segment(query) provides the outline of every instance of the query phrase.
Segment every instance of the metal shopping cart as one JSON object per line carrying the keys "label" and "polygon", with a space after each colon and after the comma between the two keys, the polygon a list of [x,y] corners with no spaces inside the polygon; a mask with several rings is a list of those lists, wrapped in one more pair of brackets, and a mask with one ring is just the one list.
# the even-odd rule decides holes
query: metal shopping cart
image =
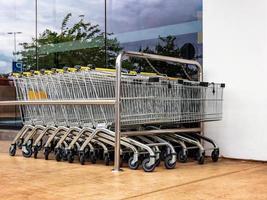
{"label": "metal shopping cart", "polygon": [[[40,150],[44,150],[45,158],[48,159],[49,153],[54,152],[57,161],[66,160],[73,162],[76,154],[83,165],[87,159],[94,163],[101,157],[107,165],[114,157],[114,168],[117,172],[125,159],[128,163],[130,169],[138,169],[140,162],[145,171],[153,171],[162,159],[167,170],[175,167],[177,158],[182,161],[186,161],[187,151],[191,148],[198,148],[197,158],[200,164],[204,163],[205,149],[201,143],[201,139],[207,141],[213,145],[212,152],[213,160],[217,161],[219,150],[216,144],[210,139],[203,136],[201,125],[193,128],[187,125],[193,123],[200,124],[207,121],[216,121],[222,119],[223,84],[209,83],[202,82],[202,67],[195,61],[191,61],[169,57],[133,52],[123,52],[118,57],[116,63],[116,70],[101,71],[84,67],[68,68],[57,70],[26,73],[14,76],[14,83],[17,90],[18,102],[1,102],[2,105],[11,104],[21,105],[21,112],[23,116],[25,125],[12,142],[9,153],[15,155],[17,147],[22,148],[22,152],[25,157],[30,157],[33,153],[35,158]],[[150,76],[139,74],[121,73],[122,58],[126,56],[196,65],[198,69],[198,75],[199,81],[191,81],[169,78],[165,76],[157,75]],[[199,133],[191,136],[186,133]]]}

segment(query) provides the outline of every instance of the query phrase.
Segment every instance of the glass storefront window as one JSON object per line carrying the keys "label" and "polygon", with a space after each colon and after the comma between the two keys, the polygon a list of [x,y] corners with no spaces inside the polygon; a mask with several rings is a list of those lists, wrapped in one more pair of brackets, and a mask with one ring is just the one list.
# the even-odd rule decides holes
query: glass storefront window
{"label": "glass storefront window", "polygon": [[[202,60],[202,0],[152,0],[148,1],[134,0],[128,0],[122,1],[116,0],[102,1],[96,0],[89,1],[79,0],[74,1],[66,0],[38,0],[37,10],[35,10],[35,1],[26,1],[12,0],[1,2],[1,10],[0,15],[2,31],[0,34],[0,39],[2,43],[0,50],[0,56],[1,72],[11,72],[12,68],[12,61],[17,61],[22,64],[24,70],[47,68],[61,68],[65,66],[72,67],[76,65],[94,65],[98,67],[114,67],[115,59],[118,52],[122,50],[133,50],[185,58]],[[168,70],[158,64],[153,63],[164,73],[168,74],[183,73],[176,70]],[[35,37],[35,12],[37,12],[37,40]],[[16,31],[16,54],[13,54],[14,50],[14,36]],[[105,38],[105,25],[107,28],[107,34],[108,38]],[[36,57],[36,39],[37,41],[37,50],[38,54]],[[107,12],[105,16],[105,2]],[[5,32],[13,32],[10,35]]]}
{"label": "glass storefront window", "polygon": [[0,50],[0,74],[4,74],[12,72],[12,64],[21,59],[18,53],[22,50],[22,43],[31,41],[34,36],[35,30],[35,7],[33,1],[17,0],[11,0],[7,1],[1,1],[0,6]]}
{"label": "glass storefront window", "polygon": [[[113,33],[110,37],[112,38],[116,38],[122,48],[126,50],[139,51],[176,57],[180,57],[190,59],[198,59],[201,63],[202,59],[202,43],[201,39],[202,29],[202,0],[170,0],[166,1],[162,0],[140,1],[136,0],[127,0],[123,1],[115,0],[108,1],[108,32]],[[169,76],[176,76],[185,75],[182,68],[165,63],[153,62],[158,71]],[[139,61],[143,68],[148,68],[147,63]],[[187,73],[194,73],[194,69],[192,67],[192,72]]]}

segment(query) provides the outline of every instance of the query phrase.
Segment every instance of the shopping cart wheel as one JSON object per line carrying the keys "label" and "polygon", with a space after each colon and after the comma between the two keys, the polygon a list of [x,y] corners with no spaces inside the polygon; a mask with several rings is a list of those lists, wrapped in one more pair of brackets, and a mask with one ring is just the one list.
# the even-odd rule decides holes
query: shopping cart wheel
{"label": "shopping cart wheel", "polygon": [[92,164],[96,164],[97,157],[96,159],[96,157],[93,153],[90,157],[90,160]]}
{"label": "shopping cart wheel", "polygon": [[44,151],[45,160],[48,160],[50,152],[49,148],[45,148]]}
{"label": "shopping cart wheel", "polygon": [[68,155],[65,149],[61,149],[61,156],[63,161],[68,161]]}
{"label": "shopping cart wheel", "polygon": [[61,161],[62,157],[60,150],[57,150],[55,155],[56,161],[59,161],[57,162]]}
{"label": "shopping cart wheel", "polygon": [[158,159],[157,159],[155,163],[155,165],[157,168],[160,164],[160,161],[162,160]]}
{"label": "shopping cart wheel", "polygon": [[182,163],[186,163],[188,158],[187,153],[182,152],[184,151],[179,151],[178,154],[178,161]]}
{"label": "shopping cart wheel", "polygon": [[156,166],[155,165],[155,164],[149,166],[148,163],[150,162],[150,158],[145,158],[142,163],[143,170],[146,172],[153,172]]}
{"label": "shopping cart wheel", "polygon": [[11,144],[9,148],[9,155],[11,156],[15,156],[16,152],[16,144]]}
{"label": "shopping cart wheel", "polygon": [[72,152],[70,152],[67,156],[68,161],[69,163],[73,163],[74,159],[74,156]]}
{"label": "shopping cart wheel", "polygon": [[138,169],[139,165],[139,162],[138,161],[134,162],[133,161],[134,158],[132,157],[130,157],[128,161],[128,165],[130,169],[134,170]]}
{"label": "shopping cart wheel", "polygon": [[26,145],[22,147],[23,151],[22,149],[22,155],[27,158],[31,157],[33,152],[30,144],[30,146],[28,145]]}
{"label": "shopping cart wheel", "polygon": [[42,139],[38,142],[37,146],[39,152],[42,148],[43,140]]}
{"label": "shopping cart wheel", "polygon": [[167,154],[166,150],[162,150],[160,153],[160,158],[163,162],[164,161],[166,156],[167,156]]}
{"label": "shopping cart wheel", "polygon": [[201,153],[203,154],[199,154],[197,160],[199,165],[200,163],[201,165],[204,164],[205,160],[205,153]]}
{"label": "shopping cart wheel", "polygon": [[213,162],[217,162],[219,158],[219,151],[220,150],[216,149],[212,151],[211,156]]}
{"label": "shopping cart wheel", "polygon": [[80,164],[83,165],[85,164],[85,155],[83,154],[82,153],[79,157]]}
{"label": "shopping cart wheel", "polygon": [[110,160],[109,155],[105,155],[104,158],[105,165],[108,166],[110,164]]}
{"label": "shopping cart wheel", "polygon": [[174,162],[172,162],[173,155],[171,154],[170,154],[166,156],[164,162],[165,168],[168,169],[174,169],[176,165],[176,161]]}
{"label": "shopping cart wheel", "polygon": [[34,154],[34,158],[37,159],[37,156],[39,151],[39,147],[35,146],[34,148],[34,152],[33,152]]}

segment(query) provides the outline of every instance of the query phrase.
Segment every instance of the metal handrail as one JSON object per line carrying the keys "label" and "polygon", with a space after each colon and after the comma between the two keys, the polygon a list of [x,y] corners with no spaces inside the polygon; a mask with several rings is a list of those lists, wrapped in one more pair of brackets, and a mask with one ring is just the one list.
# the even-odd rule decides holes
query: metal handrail
{"label": "metal handrail", "polygon": [[[116,79],[115,98],[116,102],[115,103],[115,138],[114,167],[113,172],[117,172],[121,171],[120,166],[120,150],[121,128],[121,115],[120,117],[121,111],[120,103],[121,101],[121,79],[122,61],[125,56],[132,57],[156,60],[167,62],[172,62],[176,63],[185,64],[195,65],[198,69],[198,79],[199,81],[203,81],[203,69],[200,63],[194,60],[188,60],[184,59],[158,55],[139,52],[127,51],[123,51],[117,56],[116,63]],[[203,129],[202,122],[199,129],[201,130]]]}
{"label": "metal handrail", "polygon": [[20,105],[114,105],[116,101],[114,100],[116,99],[97,99],[91,100],[93,99],[89,99],[85,100],[38,100],[20,101],[0,101],[0,106],[7,106],[7,105],[11,106]]}

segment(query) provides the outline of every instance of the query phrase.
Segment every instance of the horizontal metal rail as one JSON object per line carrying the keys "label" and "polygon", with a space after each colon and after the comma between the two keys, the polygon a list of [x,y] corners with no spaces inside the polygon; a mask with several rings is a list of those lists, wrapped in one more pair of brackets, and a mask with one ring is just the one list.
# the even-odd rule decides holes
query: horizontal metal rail
{"label": "horizontal metal rail", "polygon": [[199,81],[202,81],[203,79],[203,68],[201,64],[197,61],[193,60],[189,60],[180,58],[165,56],[153,54],[144,53],[140,52],[128,51],[124,51],[123,54],[125,56],[141,58],[146,59],[156,60],[166,62],[171,62],[183,64],[195,65],[198,69],[198,77]]}
{"label": "horizontal metal rail", "polygon": [[0,106],[4,106],[25,105],[115,105],[115,99],[93,99],[95,100],[89,99],[87,99],[82,100],[38,100],[20,101],[0,101]]}
{"label": "horizontal metal rail", "polygon": [[152,130],[136,131],[131,131],[121,132],[121,136],[130,136],[147,135],[151,135],[167,133],[194,133],[201,132],[201,128],[199,127],[197,128],[184,128],[168,129],[164,129]]}

